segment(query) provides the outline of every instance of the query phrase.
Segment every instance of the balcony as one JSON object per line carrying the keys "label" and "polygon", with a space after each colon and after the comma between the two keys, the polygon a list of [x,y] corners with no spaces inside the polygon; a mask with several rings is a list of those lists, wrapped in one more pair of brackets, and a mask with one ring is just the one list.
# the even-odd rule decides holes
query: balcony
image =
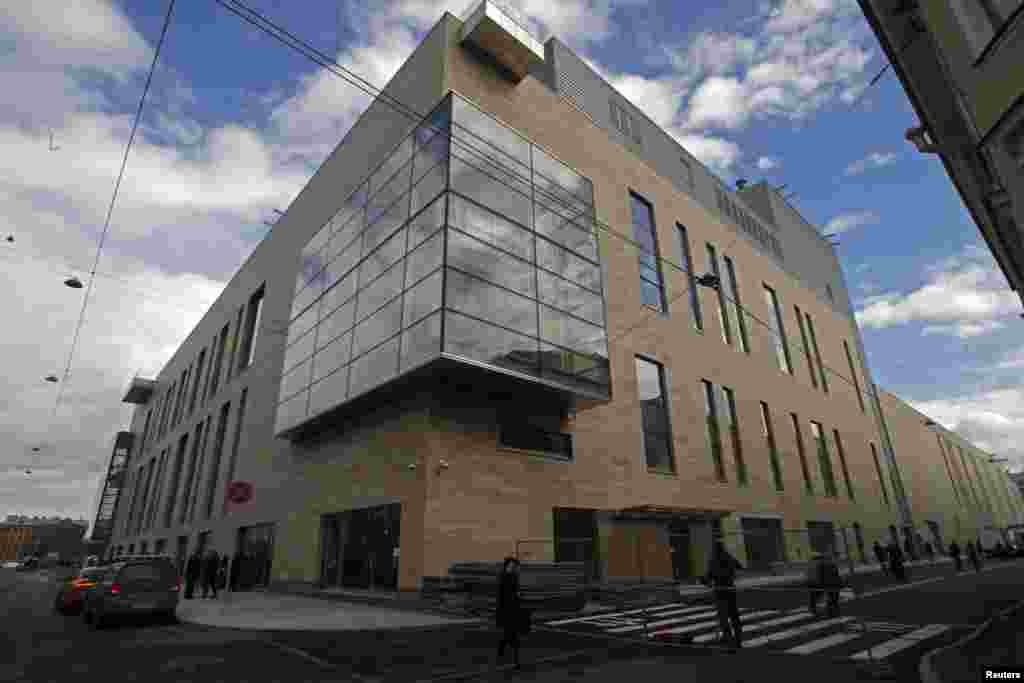
{"label": "balcony", "polygon": [[542,44],[535,38],[518,22],[510,16],[509,12],[489,0],[482,0],[463,16],[462,41],[471,45],[487,53],[508,70],[517,82],[529,74],[530,66],[544,63],[544,50]]}

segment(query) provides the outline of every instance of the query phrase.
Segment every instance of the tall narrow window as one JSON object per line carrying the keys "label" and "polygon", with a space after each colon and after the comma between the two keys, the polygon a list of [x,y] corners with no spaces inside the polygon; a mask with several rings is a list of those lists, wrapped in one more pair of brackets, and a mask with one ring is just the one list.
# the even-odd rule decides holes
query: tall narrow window
{"label": "tall narrow window", "polygon": [[993,500],[988,489],[988,483],[982,472],[978,458],[971,455],[970,460],[974,466],[975,475],[981,495],[985,503],[990,512],[994,512],[993,505]]}
{"label": "tall narrow window", "polygon": [[812,319],[809,314],[805,314],[808,332],[810,336],[812,346],[817,362],[821,384],[824,393],[829,393],[829,389],[825,369],[820,352]]}
{"label": "tall narrow window", "polygon": [[803,349],[813,388],[818,388],[817,373],[812,357],[811,349],[806,332],[803,315],[799,306],[794,306],[794,310],[797,321]]}
{"label": "tall narrow window", "polygon": [[237,375],[240,364],[236,359],[240,352],[242,333],[242,329],[246,307],[240,306],[237,312],[233,335],[230,342],[230,348],[225,378],[225,384]]}
{"label": "tall narrow window", "polygon": [[[720,326],[724,343],[728,345],[732,345],[732,335],[731,324],[728,309],[726,303],[725,288],[720,284],[717,289],[718,309]],[[719,283],[722,282],[721,270],[719,264],[716,249],[712,244],[707,243],[706,248],[708,261],[713,275],[718,279]]]}
{"label": "tall narrow window", "polygon": [[177,390],[177,383],[172,383],[172,384],[164,399],[163,414],[161,418],[161,425],[160,434],[162,438],[166,434],[169,418],[174,400]]}
{"label": "tall narrow window", "polygon": [[688,283],[688,291],[693,322],[697,330],[703,331],[703,320],[699,295],[697,285],[687,231],[685,227],[677,223],[677,229],[679,237],[681,253],[683,264],[686,271]]}
{"label": "tall narrow window", "polygon": [[145,419],[143,433],[140,442],[139,453],[145,452],[144,451],[149,433],[150,426],[150,422],[152,415],[153,409],[152,407],[147,410]]}
{"label": "tall narrow window", "polygon": [[250,298],[246,308],[245,326],[241,340],[241,349],[238,357],[239,363],[239,372],[251,365],[255,356],[256,344],[261,318],[265,289],[262,285]]}
{"label": "tall narrow window", "polygon": [[200,422],[196,427],[192,442],[192,451],[189,460],[188,473],[183,486],[182,495],[182,502],[177,520],[180,523],[184,523],[186,520],[191,499],[191,494],[199,458],[200,458],[204,423]]}
{"label": "tall narrow window", "polygon": [[225,402],[220,411],[211,460],[211,465],[208,479],[205,503],[205,519],[209,519],[212,515],[216,492],[218,488],[220,469],[227,424],[230,411],[230,402]]}
{"label": "tall narrow window", "polygon": [[189,435],[186,433],[181,436],[179,440],[171,478],[168,487],[167,503],[164,512],[164,527],[170,527],[172,523],[173,515],[177,497],[177,493],[180,481],[181,472],[183,468],[185,454],[187,449]]}
{"label": "tall narrow window", "polygon": [[951,446],[938,434],[935,435],[948,470],[952,485],[959,501],[964,507],[969,507],[969,497],[962,481],[958,480],[959,473],[959,469],[953,455]]}
{"label": "tall narrow window", "polygon": [[863,414],[865,411],[865,407],[857,374],[848,343],[844,340],[843,342],[844,350],[857,397],[860,408]]}
{"label": "tall narrow window", "polygon": [[749,482],[747,469],[742,448],[742,443],[738,423],[738,415],[736,407],[734,393],[732,389],[722,386],[723,401],[725,405],[726,428],[730,438],[736,467],[738,485],[747,485]]}
{"label": "tall narrow window", "polygon": [[784,486],[780,461],[773,429],[772,421],[769,407],[764,401],[760,402],[763,432],[769,452],[771,465],[775,487],[777,491],[784,491]]}
{"label": "tall narrow window", "polygon": [[826,496],[835,497],[838,495],[831,463],[824,432],[823,431],[820,423],[811,420],[812,435],[815,443]]}
{"label": "tall narrow window", "polygon": [[852,482],[848,468],[847,462],[845,456],[845,451],[842,443],[840,434],[837,429],[833,429],[833,434],[844,478],[848,493],[848,496],[851,501],[855,500],[854,490],[852,486]]}
{"label": "tall narrow window", "polygon": [[972,480],[967,465],[967,461],[962,448],[958,444],[957,447],[963,467],[963,472],[976,507],[980,509],[981,506],[979,497]]}
{"label": "tall narrow window", "polygon": [[229,332],[229,324],[225,324],[222,329],[216,342],[216,351],[213,357],[214,358],[210,377],[210,386],[208,394],[211,397],[216,394],[219,384],[222,368],[222,363],[226,348],[227,339]]}
{"label": "tall narrow window", "polygon": [[179,423],[187,388],[189,373],[190,368],[186,368],[183,372],[179,381],[177,394],[175,400],[175,404],[171,424],[172,429],[176,427]]}
{"label": "tall narrow window", "polygon": [[636,356],[636,365],[639,399],[641,404],[643,441],[646,463],[650,469],[670,472],[674,471],[672,455],[671,434],[664,372],[664,368],[659,364]]}
{"label": "tall narrow window", "polygon": [[165,480],[167,460],[167,449],[165,448],[161,453],[159,462],[157,478],[158,483],[157,492],[152,503],[147,524],[147,529],[151,529],[154,525],[156,520],[156,516],[163,498],[166,487],[166,480]]}
{"label": "tall narrow window", "polygon": [[744,312],[741,299],[739,286],[733,261],[729,256],[724,255],[725,269],[725,273],[727,277],[727,285],[731,296],[730,307],[736,320],[739,333],[740,347],[744,353],[750,353],[749,339],[746,325]]}
{"label": "tall narrow window", "polygon": [[797,449],[797,451],[801,467],[804,483],[806,493],[813,495],[813,486],[807,459],[798,416],[796,413],[790,413]]}
{"label": "tall narrow window", "polygon": [[[229,459],[227,475],[225,482],[228,487],[234,479],[240,446],[240,442],[243,432],[245,418],[248,388],[242,390],[236,414],[236,421],[231,454]],[[227,501],[225,496],[223,509],[223,513],[227,513]]]}
{"label": "tall narrow window", "polygon": [[194,519],[199,495],[204,478],[208,440],[213,424],[212,417],[208,417],[201,425],[203,427],[195,470],[195,475],[188,501],[187,512],[187,521],[190,525]]}
{"label": "tall narrow window", "polygon": [[205,368],[206,354],[205,348],[199,353],[196,369],[196,374],[193,382],[189,408],[190,417],[194,412],[199,394],[199,390]]}
{"label": "tall narrow window", "polygon": [[642,303],[662,313],[666,312],[663,283],[652,207],[648,202],[635,193],[630,193],[634,236],[639,246],[640,282]]}
{"label": "tall narrow window", "polygon": [[880,486],[882,493],[883,499],[886,505],[890,505],[889,497],[877,449],[874,443],[869,443]]}
{"label": "tall narrow window", "polygon": [[717,479],[723,482],[727,480],[722,454],[722,445],[718,422],[714,388],[711,382],[702,379],[701,383],[705,402],[705,411],[706,435],[716,474]]}
{"label": "tall narrow window", "polygon": [[790,358],[781,311],[776,293],[771,287],[764,285],[765,298],[770,310],[771,330],[776,349],[778,363],[781,370],[788,374],[792,374]]}

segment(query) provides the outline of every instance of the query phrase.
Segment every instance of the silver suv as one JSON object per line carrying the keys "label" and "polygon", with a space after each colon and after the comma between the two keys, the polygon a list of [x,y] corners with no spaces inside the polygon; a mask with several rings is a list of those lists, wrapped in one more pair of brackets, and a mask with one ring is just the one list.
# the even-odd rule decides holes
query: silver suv
{"label": "silver suv", "polygon": [[104,628],[113,618],[134,615],[152,615],[174,620],[179,598],[180,582],[175,566],[169,558],[153,556],[118,561],[101,568],[101,575],[96,577],[96,587],[85,595],[82,610],[83,620],[95,628]]}

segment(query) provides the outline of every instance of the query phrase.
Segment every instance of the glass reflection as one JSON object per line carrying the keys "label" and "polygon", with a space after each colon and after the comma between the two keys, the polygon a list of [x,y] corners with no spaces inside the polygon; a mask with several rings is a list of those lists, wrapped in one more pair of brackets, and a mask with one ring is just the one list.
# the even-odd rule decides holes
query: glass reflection
{"label": "glass reflection", "polygon": [[[367,218],[367,233],[371,230],[378,234],[383,235],[389,234],[406,220],[409,214],[408,178],[402,177],[400,186],[389,185],[383,189],[368,209]],[[394,190],[395,196],[390,195]],[[375,203],[380,199],[380,204]]]}
{"label": "glass reflection", "polygon": [[444,190],[447,179],[448,168],[446,163],[441,163],[425,171],[424,176],[418,180],[412,191],[411,204],[411,212],[415,213]]}
{"label": "glass reflection", "polygon": [[583,390],[593,390],[608,386],[610,381],[608,360],[600,356],[580,354],[548,344],[541,343],[541,361],[543,374],[550,379],[565,384],[571,384]]}
{"label": "glass reflection", "polygon": [[528,334],[537,335],[537,305],[535,301],[448,268],[446,278],[445,306]]}
{"label": "glass reflection", "polygon": [[286,347],[292,345],[303,335],[311,330],[317,324],[317,319],[318,307],[314,306],[308,309],[290,323],[288,330],[288,335],[286,341]]}
{"label": "glass reflection", "polygon": [[441,323],[441,313],[438,312],[405,330],[401,337],[401,369],[405,370],[438,355],[440,351]]}
{"label": "glass reflection", "polygon": [[516,171],[528,172],[530,165],[530,144],[516,132],[475,107],[462,98],[454,97],[452,104],[452,117],[455,123],[453,137],[466,145],[478,149],[487,156],[499,154],[501,163],[516,163]]}
{"label": "glass reflection", "polygon": [[537,239],[537,254],[538,264],[560,276],[596,292],[601,292],[601,274],[600,267],[574,255],[570,252],[543,239]]}
{"label": "glass reflection", "polygon": [[350,329],[354,323],[355,300],[351,299],[322,320],[318,328],[318,335],[315,348],[320,349],[326,346],[339,336]]}
{"label": "glass reflection", "polygon": [[404,229],[400,229],[395,233],[381,246],[366,257],[359,268],[359,283],[367,283],[372,281],[404,256],[406,239]]}
{"label": "glass reflection", "polygon": [[380,385],[393,377],[397,373],[398,360],[399,339],[396,337],[352,363],[350,373],[350,390],[349,395],[353,397],[363,392]]}
{"label": "glass reflection", "polygon": [[300,361],[307,359],[314,352],[315,331],[311,331],[286,349],[284,359],[283,372],[286,373],[296,365]]}
{"label": "glass reflection", "polygon": [[569,214],[548,208],[538,203],[536,207],[536,228],[538,233],[566,248],[570,249],[587,258],[594,261],[598,261],[598,251],[596,235],[593,230],[586,227],[589,223],[587,218],[583,213]]}
{"label": "glass reflection", "polygon": [[406,137],[399,143],[394,151],[386,158],[372,175],[369,184],[369,192],[373,195],[377,194],[380,188],[391,182],[401,168],[405,167],[412,157],[412,141],[410,137]]}
{"label": "glass reflection", "polygon": [[446,197],[442,196],[432,203],[410,221],[408,228],[408,247],[407,251],[411,251],[433,234],[444,224],[445,216]]}
{"label": "glass reflection", "polygon": [[449,141],[447,133],[439,133],[425,145],[417,151],[413,164],[413,183],[418,182],[428,170],[435,167],[439,163],[448,159],[449,155]]}
{"label": "glass reflection", "polygon": [[366,287],[361,288],[356,298],[357,302],[357,320],[361,320],[374,312],[390,300],[399,295],[402,290],[403,263],[400,262],[390,268],[386,273]]}
{"label": "glass reflection", "polygon": [[349,367],[345,366],[319,381],[311,387],[309,397],[309,414],[312,416],[320,414],[332,408],[345,400],[347,396]]}
{"label": "glass reflection", "polygon": [[408,327],[441,306],[442,274],[442,269],[438,269],[435,274],[423,280],[405,293],[403,311],[403,327]]}
{"label": "glass reflection", "polygon": [[450,209],[449,216],[449,223],[478,239],[488,242],[528,261],[533,261],[533,238],[530,232],[497,214],[454,194],[449,196]]}
{"label": "glass reflection", "polygon": [[471,164],[453,154],[451,161],[451,188],[527,227],[532,227],[532,203],[529,186],[524,185],[500,170],[492,167],[483,170],[480,163]]}
{"label": "glass reflection", "polygon": [[539,148],[533,146],[533,157],[534,181],[540,190],[567,202],[593,205],[593,193],[591,181],[577,173],[561,162],[555,159]]}
{"label": "glass reflection", "polygon": [[465,316],[445,311],[445,351],[457,355],[528,373],[534,374],[538,373],[538,343],[535,339],[523,336]]}
{"label": "glass reflection", "polygon": [[407,269],[405,283],[406,288],[410,287],[418,281],[433,271],[441,265],[443,259],[444,231],[439,230],[429,239],[421,245],[407,257]]}
{"label": "glass reflection", "polygon": [[594,293],[547,272],[539,271],[538,276],[540,291],[540,299],[544,302],[565,311],[599,325],[604,325],[604,303],[602,298]]}
{"label": "glass reflection", "polygon": [[555,310],[545,305],[540,306],[542,338],[555,344],[577,351],[596,352],[603,350],[605,342],[605,332],[603,327],[592,325]]}
{"label": "glass reflection", "polygon": [[277,413],[275,421],[275,432],[279,432],[295,426],[304,420],[307,415],[308,392],[304,392],[277,406]]}
{"label": "glass reflection", "polygon": [[450,229],[448,233],[448,252],[446,262],[449,266],[454,266],[467,273],[506,287],[527,296],[535,297],[535,270],[532,264],[503,253],[455,229]]}
{"label": "glass reflection", "polygon": [[352,350],[353,357],[357,357],[382,341],[398,333],[401,323],[402,303],[401,299],[397,298],[356,326]]}
{"label": "glass reflection", "polygon": [[356,289],[357,271],[351,271],[348,275],[340,280],[332,287],[325,292],[320,309],[321,313],[321,319],[326,318],[336,309],[353,297]]}
{"label": "glass reflection", "polygon": [[279,393],[282,399],[286,399],[309,385],[311,374],[311,363],[309,359],[300,363],[293,369],[282,377]]}
{"label": "glass reflection", "polygon": [[350,359],[351,343],[351,334],[343,334],[328,344],[325,348],[321,348],[313,358],[312,365],[311,381],[315,382],[336,370],[338,368],[348,363]]}

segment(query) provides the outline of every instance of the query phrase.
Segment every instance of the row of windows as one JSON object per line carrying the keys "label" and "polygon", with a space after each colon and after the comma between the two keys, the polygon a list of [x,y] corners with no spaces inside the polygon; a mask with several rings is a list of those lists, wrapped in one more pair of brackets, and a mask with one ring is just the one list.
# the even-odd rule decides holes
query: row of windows
{"label": "row of windows", "polygon": [[775,236],[770,233],[757,221],[730,199],[724,191],[716,187],[718,207],[724,214],[730,217],[751,237],[758,242],[766,249],[774,253],[779,260],[783,260],[783,254],[780,243]]}
{"label": "row of windows", "polygon": [[[659,363],[637,356],[635,360],[642,419],[643,447],[648,468],[655,471],[675,472],[665,370]],[[716,478],[723,483],[729,480],[725,455],[726,443],[731,454],[737,483],[743,487],[749,484],[748,467],[744,456],[734,389],[723,386],[717,387],[709,380],[700,380],[705,409],[705,434]],[[766,402],[760,401],[761,427],[775,488],[784,491],[783,473],[771,410]],[[809,421],[826,497],[838,497],[838,491],[826,436],[821,423]],[[790,424],[795,437],[805,490],[809,495],[814,493],[798,415],[790,412]],[[840,433],[834,428],[832,435],[849,499],[854,500],[855,494]],[[884,497],[888,503],[888,496],[874,444],[870,444]]]}
{"label": "row of windows", "polygon": [[[998,476],[993,474],[990,469],[983,466],[975,456],[968,456],[960,445],[955,446],[957,457],[954,453],[954,445],[944,436],[936,434],[937,440],[947,473],[958,505],[994,512],[993,501],[1011,513],[1015,509],[1008,489],[1000,484]],[[973,465],[974,473],[973,477],[969,465]]]}
{"label": "row of windows", "polygon": [[[160,454],[134,470],[134,478],[124,490],[132,491],[122,532],[129,536],[153,529],[158,523],[163,528],[195,522],[198,513],[204,519],[210,519],[213,514],[217,491],[224,489],[221,483],[233,481],[244,423],[248,389],[243,389],[236,410],[233,443],[225,476],[221,477],[221,465],[231,408],[230,400],[222,405],[215,421],[212,413],[197,424],[193,432],[183,434],[174,445],[167,446]],[[168,479],[168,465],[172,466]]]}

